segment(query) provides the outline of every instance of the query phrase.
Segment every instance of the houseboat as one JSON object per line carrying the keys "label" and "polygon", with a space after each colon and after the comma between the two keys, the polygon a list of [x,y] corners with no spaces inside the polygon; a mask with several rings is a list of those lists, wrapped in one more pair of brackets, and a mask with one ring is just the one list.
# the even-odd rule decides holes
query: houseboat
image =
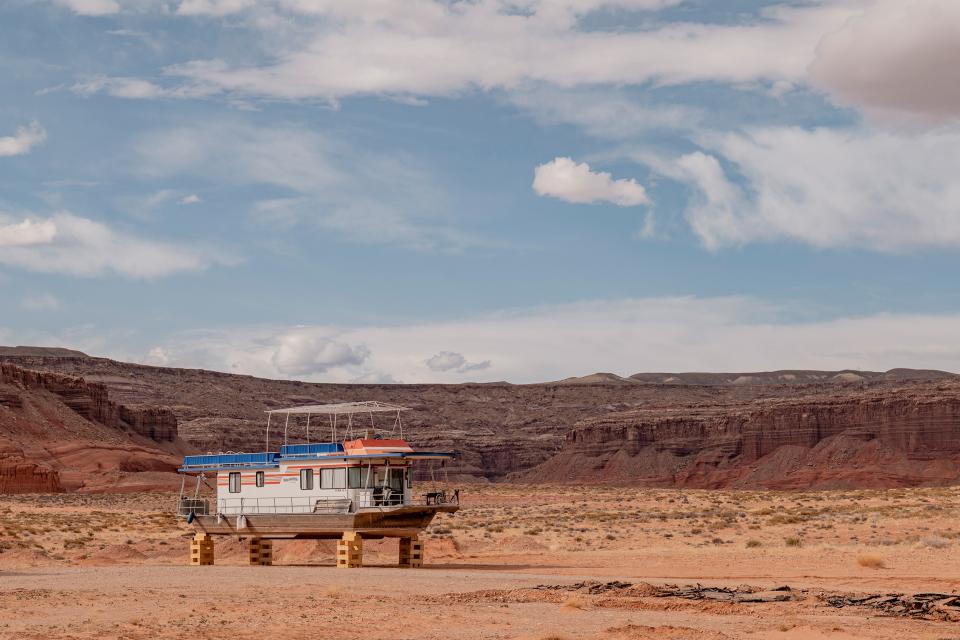
{"label": "houseboat", "polygon": [[[361,566],[363,539],[400,538],[400,565],[419,566],[422,562],[422,546],[418,536],[438,513],[453,513],[459,509],[459,491],[452,491],[436,481],[436,467],[445,471],[447,462],[456,458],[456,452],[416,451],[403,437],[402,413],[408,408],[374,401],[305,406],[268,410],[265,451],[253,453],[222,453],[186,456],[179,472],[185,474],[177,512],[197,530],[191,545],[192,564],[213,564],[213,536],[237,536],[250,542],[251,564],[271,564],[273,539],[338,539],[338,566]],[[272,452],[269,435],[280,419],[283,423],[283,443]],[[376,430],[374,414],[390,414],[395,418],[387,433]],[[433,472],[423,491],[414,479],[418,464]],[[306,443],[289,443],[291,428],[302,432],[306,420]],[[311,441],[311,426],[315,433],[329,432],[329,440]],[[215,509],[204,495],[204,487],[215,490]],[[196,476],[196,484],[189,496],[185,475]],[[419,478],[428,476],[422,469]]]}

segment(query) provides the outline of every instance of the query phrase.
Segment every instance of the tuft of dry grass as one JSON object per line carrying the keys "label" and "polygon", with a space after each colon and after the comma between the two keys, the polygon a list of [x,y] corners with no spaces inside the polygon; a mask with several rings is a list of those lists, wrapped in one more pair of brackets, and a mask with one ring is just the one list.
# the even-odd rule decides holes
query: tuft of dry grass
{"label": "tuft of dry grass", "polygon": [[561,608],[569,610],[584,610],[588,608],[588,604],[586,600],[580,596],[576,595],[572,595],[564,601]]}
{"label": "tuft of dry grass", "polygon": [[857,562],[860,566],[868,568],[877,569],[885,568],[885,562],[881,557],[870,554],[862,554],[857,557]]}
{"label": "tuft of dry grass", "polygon": [[920,540],[920,544],[929,548],[938,549],[942,549],[951,546],[951,541],[945,538],[938,536],[929,536]]}

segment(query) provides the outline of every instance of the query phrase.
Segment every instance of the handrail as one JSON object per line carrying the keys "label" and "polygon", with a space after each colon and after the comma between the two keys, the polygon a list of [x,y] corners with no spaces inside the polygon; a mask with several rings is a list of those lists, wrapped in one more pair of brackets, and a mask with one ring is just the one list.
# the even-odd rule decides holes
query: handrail
{"label": "handrail", "polygon": [[430,494],[426,494],[420,498],[403,499],[403,494],[375,498],[370,491],[360,494],[356,500],[349,497],[316,496],[256,498],[218,498],[217,503],[217,513],[222,515],[277,514],[348,513],[363,509],[411,506],[452,506],[458,504],[458,495],[454,494],[450,496]]}
{"label": "handrail", "polygon": [[177,514],[181,516],[198,515],[208,515],[209,511],[209,501],[205,499],[179,498],[177,510]]}

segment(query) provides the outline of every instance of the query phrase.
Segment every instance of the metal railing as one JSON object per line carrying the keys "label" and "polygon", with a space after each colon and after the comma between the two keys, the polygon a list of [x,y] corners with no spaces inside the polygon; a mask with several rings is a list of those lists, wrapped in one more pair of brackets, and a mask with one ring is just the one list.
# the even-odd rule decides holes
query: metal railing
{"label": "metal railing", "polygon": [[209,515],[209,502],[205,499],[201,499],[181,498],[178,503],[178,507],[177,511],[178,515],[186,517],[192,514],[195,515]]}
{"label": "metal railing", "polygon": [[253,514],[267,514],[314,513],[317,503],[328,499],[312,497],[277,497],[273,498],[222,498],[217,500],[217,509],[219,514],[228,515]]}
{"label": "metal railing", "polygon": [[261,514],[342,514],[354,512],[361,509],[409,506],[447,506],[459,504],[459,491],[448,493],[441,491],[426,493],[419,497],[405,500],[402,493],[385,491],[380,494],[369,491],[358,494],[356,498],[342,497],[317,497],[313,496],[258,498],[220,498],[217,502],[217,513],[224,515]]}

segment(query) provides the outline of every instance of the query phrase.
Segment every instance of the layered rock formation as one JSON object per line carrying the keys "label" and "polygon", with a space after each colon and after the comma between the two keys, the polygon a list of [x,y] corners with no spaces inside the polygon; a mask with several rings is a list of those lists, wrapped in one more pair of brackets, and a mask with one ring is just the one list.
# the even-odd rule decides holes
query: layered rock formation
{"label": "layered rock formation", "polygon": [[533,481],[586,482],[625,482],[655,486],[770,488],[880,487],[954,483],[960,479],[960,383],[924,383],[895,389],[874,390],[846,396],[809,396],[792,400],[762,400],[740,404],[705,405],[622,412],[581,421],[568,435],[563,450],[520,478]]}
{"label": "layered rock formation", "polygon": [[25,460],[22,450],[6,445],[0,445],[0,494],[31,493],[55,493],[63,490],[58,472],[52,468]]}
{"label": "layered rock formation", "polygon": [[[265,410],[285,406],[366,400],[380,400],[413,408],[404,415],[405,435],[420,447],[459,450],[463,455],[451,472],[462,479],[497,480],[517,476],[549,460],[564,447],[571,428],[616,412],[639,410],[660,420],[682,413],[715,411],[731,419],[756,400],[780,401],[797,396],[855,398],[871,392],[886,393],[910,383],[919,388],[957,377],[938,371],[893,370],[886,372],[818,371],[789,370],[740,374],[728,373],[637,374],[628,378],[602,374],[548,384],[374,385],[318,384],[272,380],[209,371],[143,366],[75,353],[49,353],[41,348],[21,347],[14,354],[0,350],[0,359],[35,368],[75,375],[104,384],[113,399],[131,405],[147,404],[168,406],[179,421],[180,435],[202,451],[242,450],[255,451],[264,448]],[[595,476],[600,481],[606,473],[614,480],[637,475],[633,472],[620,474],[614,464]],[[303,423],[291,427],[290,439],[304,438]],[[545,479],[563,479],[566,475],[555,467]],[[613,430],[604,439],[618,440]],[[659,482],[674,483],[663,475]]]}
{"label": "layered rock formation", "polygon": [[0,363],[0,383],[14,387],[0,393],[0,404],[12,408],[22,406],[22,399],[17,392],[17,388],[28,390],[41,389],[57,396],[61,402],[85,419],[113,429],[131,430],[156,442],[172,442],[178,437],[176,416],[167,407],[147,406],[124,406],[110,400],[107,386],[101,383],[90,383],[79,377],[31,370],[7,363]]}
{"label": "layered rock formation", "polygon": [[[0,363],[0,493],[45,492],[64,490],[92,491],[121,488],[137,481],[130,476],[144,472],[173,473],[178,465],[182,453],[191,448],[178,438],[177,418],[168,408],[153,406],[123,406],[111,400],[106,386],[63,374],[30,370],[8,363]],[[169,486],[175,484],[172,478],[159,478]]]}

